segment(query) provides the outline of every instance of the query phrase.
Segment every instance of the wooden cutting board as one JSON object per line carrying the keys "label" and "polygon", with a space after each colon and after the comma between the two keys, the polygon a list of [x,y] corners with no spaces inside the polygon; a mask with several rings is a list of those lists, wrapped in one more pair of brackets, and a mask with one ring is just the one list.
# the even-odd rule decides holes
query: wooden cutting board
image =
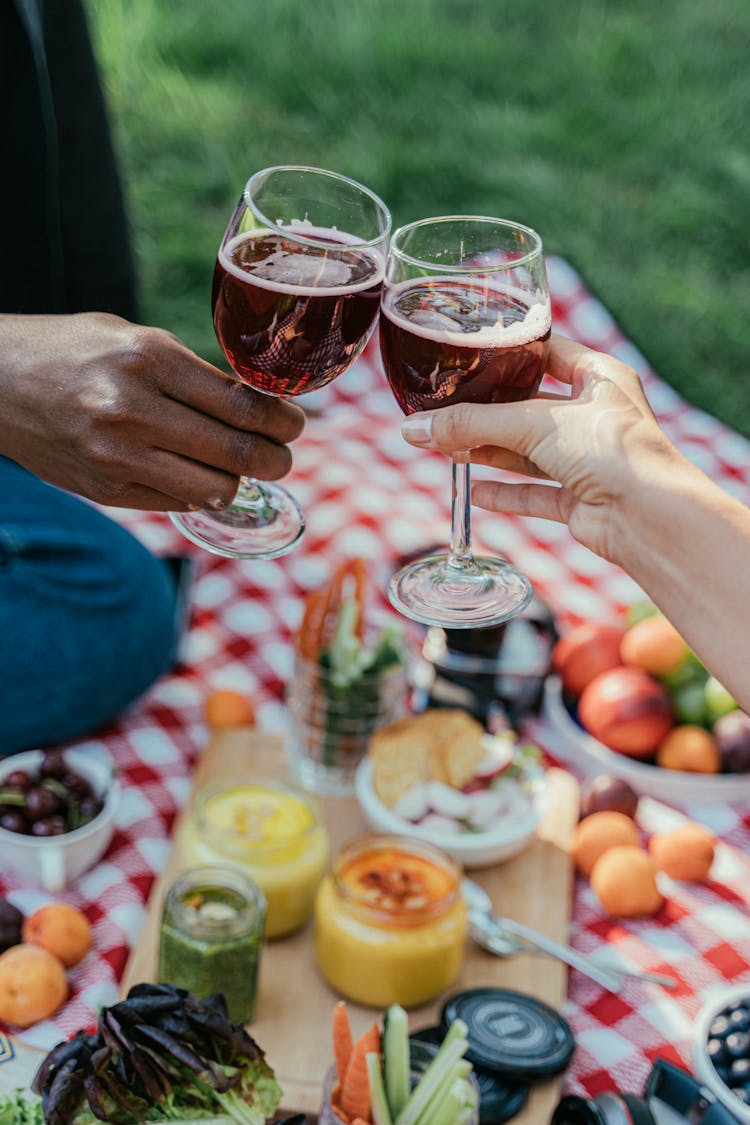
{"label": "wooden cutting board", "polygon": [[[312,929],[310,925],[294,936],[265,944],[262,956],[258,1001],[251,1032],[264,1050],[284,1091],[284,1106],[311,1113],[318,1111],[323,1076],[331,1063],[330,1016],[337,997],[318,974],[313,957]],[[566,940],[572,897],[572,869],[567,849],[578,814],[578,785],[570,775],[558,769],[550,770],[548,811],[532,845],[520,855],[497,866],[470,873],[490,894],[496,911],[510,915],[559,940]],[[560,962],[543,957],[518,956],[505,961],[470,944],[461,976],[451,990],[488,985],[511,988],[531,994],[559,1010],[566,995],[567,970]],[[196,767],[192,793],[223,777],[286,778],[282,739],[250,728],[221,733],[208,745]],[[127,964],[122,983],[123,994],[136,982],[154,980],[162,905],[167,888],[181,868],[180,835],[190,807],[186,807],[177,823],[168,860],[152,891],[142,934]],[[367,828],[355,798],[328,798],[321,800],[333,851],[343,842]],[[559,1094],[559,1078],[537,1085],[516,1121],[521,1125],[535,1125],[549,1119]],[[439,1022],[441,999],[409,1012],[412,1029]],[[373,1010],[348,1003],[354,1034],[363,1031],[373,1021]]]}

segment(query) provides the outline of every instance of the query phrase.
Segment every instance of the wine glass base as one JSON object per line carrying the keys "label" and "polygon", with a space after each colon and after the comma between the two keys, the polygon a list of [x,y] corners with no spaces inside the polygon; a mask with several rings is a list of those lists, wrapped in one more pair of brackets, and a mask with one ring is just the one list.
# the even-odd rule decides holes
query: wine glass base
{"label": "wine glass base", "polygon": [[232,505],[223,511],[200,510],[193,512],[169,512],[173,524],[192,542],[213,553],[224,557],[254,559],[268,559],[278,557],[292,550],[305,533],[305,520],[302,511],[292,496],[281,486],[266,482],[249,486],[242,482]]}
{"label": "wine glass base", "polygon": [[478,628],[501,624],[519,614],[531,601],[533,590],[529,580],[508,563],[500,559],[480,557],[463,567],[457,567],[446,553],[419,560],[404,567],[392,576],[387,593],[391,604],[404,615],[420,623],[449,629]]}

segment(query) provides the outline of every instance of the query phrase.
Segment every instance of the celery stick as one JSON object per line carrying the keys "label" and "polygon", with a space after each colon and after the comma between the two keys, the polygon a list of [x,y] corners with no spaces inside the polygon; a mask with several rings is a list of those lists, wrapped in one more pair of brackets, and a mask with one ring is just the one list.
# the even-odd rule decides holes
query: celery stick
{"label": "celery stick", "polygon": [[418,1119],[419,1125],[453,1125],[463,1109],[464,1105],[464,1095],[460,1088],[456,1089],[455,1081],[448,1089],[441,1094],[440,1103],[434,1106],[432,1101],[426,1109]]}
{"label": "celery stick", "polygon": [[393,1117],[397,1117],[410,1097],[410,1052],[408,1018],[406,1011],[397,1004],[391,1004],[385,1014],[383,1026],[382,1049],[383,1065],[388,1106]]}
{"label": "celery stick", "polygon": [[[463,1077],[458,1077],[453,1080],[448,1089],[443,1091],[439,1102],[433,1099],[419,1119],[418,1125],[465,1125],[471,1118],[478,1105],[477,1095],[473,1086]],[[468,1064],[470,1073],[472,1064]]]}
{"label": "celery stick", "polygon": [[463,1056],[468,1046],[468,1040],[457,1033],[452,1036],[453,1028],[458,1021],[454,1021],[440,1048],[419,1082],[412,1092],[408,1101],[396,1120],[396,1125],[415,1125],[420,1115],[431,1099],[437,1088],[442,1085],[446,1075]]}
{"label": "celery stick", "polygon": [[468,1039],[468,1028],[464,1021],[457,1017],[451,1024],[441,1044],[441,1048],[450,1043],[457,1038]]}
{"label": "celery stick", "polygon": [[433,1091],[427,1103],[421,1110],[415,1125],[432,1125],[433,1120],[439,1113],[444,1100],[457,1081],[461,1080],[465,1060],[460,1059],[449,1068]]}
{"label": "celery stick", "polygon": [[367,1052],[366,1059],[370,1092],[371,1113],[374,1125],[393,1125],[386,1095],[379,1054],[375,1052]]}

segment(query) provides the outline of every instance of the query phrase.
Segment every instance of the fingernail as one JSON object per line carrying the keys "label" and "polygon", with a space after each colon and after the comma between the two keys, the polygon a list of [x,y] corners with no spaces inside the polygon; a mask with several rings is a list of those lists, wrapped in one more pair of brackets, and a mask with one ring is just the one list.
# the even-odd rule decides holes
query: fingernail
{"label": "fingernail", "polygon": [[416,413],[408,417],[402,422],[402,435],[409,442],[416,445],[428,445],[431,440],[433,417],[431,412]]}
{"label": "fingernail", "polygon": [[226,501],[219,497],[211,497],[207,503],[207,507],[216,511],[221,511],[227,507]]}

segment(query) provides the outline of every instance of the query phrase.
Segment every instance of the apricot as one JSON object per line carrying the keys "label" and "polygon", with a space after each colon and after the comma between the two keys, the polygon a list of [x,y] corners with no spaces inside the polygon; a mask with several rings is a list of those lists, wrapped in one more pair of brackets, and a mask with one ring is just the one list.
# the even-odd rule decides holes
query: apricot
{"label": "apricot", "polygon": [[22,941],[40,947],[57,957],[67,967],[71,967],[79,963],[88,952],[92,944],[92,931],[86,916],[74,906],[61,902],[53,902],[40,908],[25,918],[22,927]]}
{"label": "apricot", "polygon": [[700,726],[689,724],[682,724],[672,728],[657,748],[656,759],[657,765],[667,769],[708,774],[718,773],[721,769],[721,756],[715,739],[710,733]]}
{"label": "apricot", "polygon": [[688,645],[668,619],[660,614],[655,614],[644,618],[627,629],[623,636],[620,648],[620,656],[623,664],[636,666],[655,676],[667,675],[675,671],[687,657],[689,652]]}
{"label": "apricot", "polygon": [[591,622],[585,622],[571,629],[556,642],[552,652],[552,666],[560,677],[564,692],[570,696],[577,697],[590,681],[600,673],[621,664],[620,647],[624,632],[622,627]]}
{"label": "apricot", "polygon": [[672,878],[683,881],[702,882],[708,878],[715,856],[715,837],[707,830],[701,826],[691,822],[666,833],[656,834],[649,840],[648,849],[657,868]]}
{"label": "apricot", "polygon": [[653,915],[659,910],[664,900],[657,885],[655,864],[650,855],[639,846],[623,845],[610,848],[596,862],[591,873],[591,885],[606,913],[614,917],[630,918]]}
{"label": "apricot", "polygon": [[584,688],[578,703],[578,716],[582,724],[592,735],[609,748],[635,758],[646,758],[651,756],[674,723],[673,707],[669,693],[663,685],[639,668],[622,666],[601,673]]}
{"label": "apricot", "polygon": [[21,944],[12,947],[0,955],[0,1020],[19,1027],[27,1027],[52,1015],[66,1001],[68,994],[68,984],[62,962],[46,950],[35,945]]}
{"label": "apricot", "polygon": [[593,868],[599,858],[613,847],[627,845],[639,847],[639,835],[638,830],[632,818],[624,813],[617,811],[599,811],[591,814],[579,822],[574,831],[571,846],[571,854],[576,867],[583,875],[590,876]]}
{"label": "apricot", "polygon": [[220,689],[211,693],[206,700],[204,709],[206,721],[211,729],[215,731],[230,729],[243,726],[252,726],[255,722],[255,711],[251,700],[244,694],[233,689]]}

